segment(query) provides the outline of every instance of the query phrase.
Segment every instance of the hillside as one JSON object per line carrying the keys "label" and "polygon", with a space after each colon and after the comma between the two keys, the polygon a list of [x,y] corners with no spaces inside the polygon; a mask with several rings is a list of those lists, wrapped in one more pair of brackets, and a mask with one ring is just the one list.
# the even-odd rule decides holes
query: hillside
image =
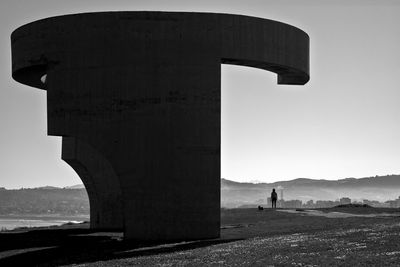
{"label": "hillside", "polygon": [[265,203],[266,199],[270,194],[273,188],[277,189],[279,197],[282,189],[284,200],[296,199],[307,201],[311,199],[316,200],[335,200],[344,197],[349,197],[354,200],[360,200],[364,199],[375,200],[383,202],[392,199],[396,199],[400,194],[400,175],[389,175],[387,176],[378,176],[358,179],[350,178],[330,181],[326,180],[318,180],[302,178],[289,181],[285,181],[272,183],[260,183],[256,184],[250,183],[239,183],[224,179],[221,180],[221,205],[227,207],[235,207],[246,204]]}
{"label": "hillside", "polygon": [[16,215],[35,214],[60,215],[72,215],[89,214],[89,206],[88,197],[85,189],[63,189],[55,187],[43,187],[41,188],[12,190],[0,189],[0,215],[18,214]]}
{"label": "hillside", "polygon": [[[342,197],[349,197],[354,200],[360,200],[364,199],[375,200],[382,202],[389,200],[396,199],[400,196],[400,175],[388,175],[357,179],[350,178],[332,181],[301,178],[289,181],[285,181],[272,183],[240,183],[221,178],[221,207],[232,208],[250,204],[265,204],[266,200],[273,188],[277,189],[279,198],[282,189],[284,200],[298,199],[304,202],[311,199],[316,200],[336,200]],[[13,214],[58,214],[62,215],[89,214],[89,206],[88,197],[83,185],[75,185],[70,187],[60,188],[48,186],[39,188],[30,189],[8,190],[0,187],[0,215]]]}

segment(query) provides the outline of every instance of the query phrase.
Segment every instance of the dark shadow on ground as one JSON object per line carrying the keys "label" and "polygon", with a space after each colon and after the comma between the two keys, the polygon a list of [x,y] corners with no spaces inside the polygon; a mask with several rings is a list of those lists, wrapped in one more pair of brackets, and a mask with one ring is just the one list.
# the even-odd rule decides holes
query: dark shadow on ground
{"label": "dark shadow on ground", "polygon": [[278,235],[305,234],[316,234],[334,230],[339,232],[344,229],[367,228],[374,228],[377,224],[388,223],[398,223],[400,210],[396,209],[350,208],[340,209],[335,208],[331,209],[321,209],[321,211],[328,212],[336,211],[359,214],[392,213],[395,217],[370,217],[328,218],[321,216],[308,216],[269,209],[261,211],[254,209],[243,209],[221,210],[221,238],[217,239],[169,243],[162,242],[156,243],[147,243],[122,240],[122,232],[98,232],[88,229],[88,225],[80,225],[74,228],[65,228],[59,227],[51,229],[32,229],[21,232],[0,232],[0,266],[53,266],[96,262],[97,261],[112,261],[104,263],[104,267],[108,265],[119,266],[117,262],[113,265],[112,260],[125,259],[164,254],[188,250],[253,238],[273,237]]}
{"label": "dark shadow on ground", "polygon": [[103,232],[97,232],[87,229],[48,229],[44,230],[32,230],[20,233],[16,232],[0,233],[0,266],[53,266],[71,264],[88,263],[98,261],[146,256],[164,253],[169,253],[193,249],[218,244],[236,241],[241,239],[217,239],[209,240],[185,241],[171,243],[159,242],[147,242],[123,241],[121,233]]}

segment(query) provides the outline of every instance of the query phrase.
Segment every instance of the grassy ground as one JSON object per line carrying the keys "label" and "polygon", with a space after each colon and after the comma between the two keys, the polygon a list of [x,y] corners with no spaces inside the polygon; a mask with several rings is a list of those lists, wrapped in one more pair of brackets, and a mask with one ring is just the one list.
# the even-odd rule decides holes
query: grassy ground
{"label": "grassy ground", "polygon": [[357,214],[394,213],[395,217],[385,217],[363,218],[358,217],[344,218],[329,218],[288,213],[271,210],[239,209],[221,211],[221,239],[205,240],[167,244],[138,243],[122,241],[120,233],[94,233],[87,229],[47,229],[5,233],[0,233],[0,266],[15,265],[13,266],[32,265],[46,266],[63,265],[96,266],[250,266],[400,266],[400,219],[397,215],[400,210],[390,209],[358,208],[343,208],[341,209],[324,209],[323,212],[344,212]]}

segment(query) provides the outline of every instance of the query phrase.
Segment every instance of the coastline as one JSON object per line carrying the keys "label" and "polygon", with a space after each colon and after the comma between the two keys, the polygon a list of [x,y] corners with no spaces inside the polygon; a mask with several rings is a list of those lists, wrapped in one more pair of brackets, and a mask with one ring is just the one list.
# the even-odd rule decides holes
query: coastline
{"label": "coastline", "polygon": [[85,215],[77,216],[53,215],[41,215],[37,214],[29,215],[19,215],[13,214],[11,215],[0,215],[0,231],[3,232],[14,231],[19,230],[36,229],[52,227],[58,227],[62,226],[66,224],[74,224],[78,225],[83,223],[89,221],[89,216]]}

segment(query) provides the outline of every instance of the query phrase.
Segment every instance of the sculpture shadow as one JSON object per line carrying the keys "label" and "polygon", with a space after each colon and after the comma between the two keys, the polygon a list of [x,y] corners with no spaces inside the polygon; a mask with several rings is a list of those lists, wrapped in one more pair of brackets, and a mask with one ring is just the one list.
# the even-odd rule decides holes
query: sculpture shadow
{"label": "sculpture shadow", "polygon": [[221,239],[186,241],[182,240],[173,242],[145,242],[122,240],[122,233],[112,232],[98,232],[88,229],[53,229],[49,230],[33,230],[21,233],[0,233],[0,266],[51,266],[86,263],[116,259],[130,258],[182,251],[241,240],[243,239]]}

